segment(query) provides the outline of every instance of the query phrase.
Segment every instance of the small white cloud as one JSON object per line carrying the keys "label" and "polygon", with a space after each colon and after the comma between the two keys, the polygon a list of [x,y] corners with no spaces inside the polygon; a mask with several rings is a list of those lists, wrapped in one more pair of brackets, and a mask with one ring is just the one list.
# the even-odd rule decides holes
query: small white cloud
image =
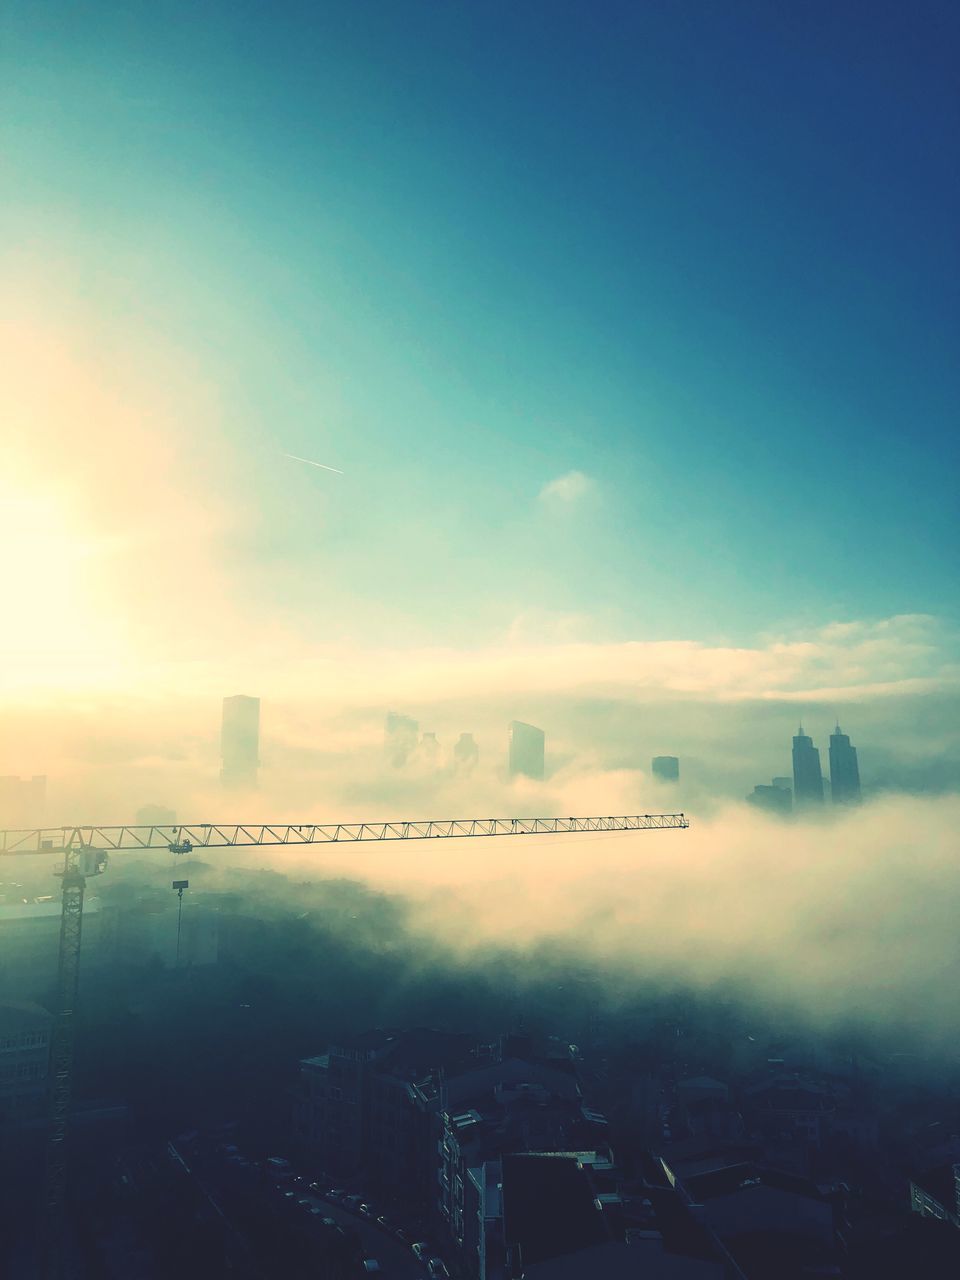
{"label": "small white cloud", "polygon": [[594,488],[595,483],[593,479],[579,470],[572,470],[546,483],[541,490],[539,496],[542,501],[557,501],[567,503],[575,502]]}

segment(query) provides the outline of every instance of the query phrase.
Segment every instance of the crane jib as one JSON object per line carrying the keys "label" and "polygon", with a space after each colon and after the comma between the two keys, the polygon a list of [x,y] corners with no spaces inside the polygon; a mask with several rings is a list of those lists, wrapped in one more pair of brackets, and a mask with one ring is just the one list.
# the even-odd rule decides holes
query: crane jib
{"label": "crane jib", "polygon": [[166,849],[175,853],[188,853],[197,848],[221,848],[255,846],[291,846],[336,843],[577,833],[592,833],[643,830],[685,829],[690,824],[683,813],[574,817],[485,818],[322,824],[187,824],[144,826],[111,826],[85,825],[0,831],[0,855],[55,854],[66,849],[89,848],[111,851]]}

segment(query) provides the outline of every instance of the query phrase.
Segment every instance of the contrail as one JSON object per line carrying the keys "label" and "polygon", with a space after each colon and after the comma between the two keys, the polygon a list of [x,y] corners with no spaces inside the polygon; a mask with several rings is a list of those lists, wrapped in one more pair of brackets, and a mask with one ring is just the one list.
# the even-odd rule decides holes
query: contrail
{"label": "contrail", "polygon": [[319,462],[297,456],[284,453],[283,456],[289,459],[299,461],[306,464],[342,475],[346,474],[341,470]]}

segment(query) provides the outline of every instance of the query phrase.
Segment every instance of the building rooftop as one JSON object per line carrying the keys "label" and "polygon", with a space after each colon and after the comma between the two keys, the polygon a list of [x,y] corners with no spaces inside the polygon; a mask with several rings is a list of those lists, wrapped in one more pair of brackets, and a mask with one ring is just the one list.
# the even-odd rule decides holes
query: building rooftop
{"label": "building rooftop", "polygon": [[582,1280],[586,1277],[601,1277],[605,1280],[723,1280],[723,1269],[721,1264],[667,1251],[661,1238],[655,1234],[651,1238],[628,1243],[608,1241],[539,1263],[523,1267],[525,1280]]}
{"label": "building rooftop", "polygon": [[504,1156],[502,1162],[503,1177],[504,1237],[508,1250],[518,1250],[525,1273],[536,1263],[581,1250],[606,1241],[607,1231],[602,1212],[596,1206],[592,1189],[585,1171],[575,1158],[517,1154]]}

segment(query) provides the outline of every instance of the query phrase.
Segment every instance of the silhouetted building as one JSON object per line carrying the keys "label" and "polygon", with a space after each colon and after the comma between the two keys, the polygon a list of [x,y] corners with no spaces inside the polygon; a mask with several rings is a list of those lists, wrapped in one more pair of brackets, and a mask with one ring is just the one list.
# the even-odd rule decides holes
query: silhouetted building
{"label": "silhouetted building", "polygon": [[15,829],[41,826],[44,820],[47,780],[45,775],[36,775],[30,778],[20,778],[16,776],[8,776],[0,777],[0,828],[8,828]]}
{"label": "silhouetted building", "polygon": [[462,732],[454,748],[453,752],[455,764],[458,770],[468,772],[475,768],[479,759],[479,749],[472,733]]}
{"label": "silhouetted building", "polygon": [[226,788],[249,789],[256,786],[259,761],[259,739],[260,699],[243,695],[224,697],[223,704],[221,741],[221,782]]}
{"label": "silhouetted building", "polygon": [[509,772],[511,776],[521,775],[537,780],[543,780],[545,773],[545,734],[543,730],[523,722],[513,721],[509,726]]}
{"label": "silhouetted building", "polygon": [[790,777],[775,777],[771,780],[773,786],[786,791],[792,796],[793,790],[793,779]]}
{"label": "silhouetted building", "polygon": [[652,759],[652,773],[657,780],[675,782],[679,780],[679,758],[670,756],[659,756]]}
{"label": "silhouetted building", "polygon": [[441,760],[441,749],[435,731],[425,731],[422,736],[420,744],[420,757],[424,765],[435,770],[439,768]]}
{"label": "silhouetted building", "polygon": [[838,724],[834,732],[830,737],[829,756],[830,764],[830,777],[832,800],[834,804],[855,804],[860,802],[861,796],[860,780],[856,747],[852,746],[848,735],[842,733]]}
{"label": "silhouetted building", "polygon": [[823,804],[824,794],[819,750],[814,745],[811,738],[803,733],[803,728],[801,724],[798,734],[794,736],[792,752],[793,764],[794,798],[797,808]]}
{"label": "silhouetted building", "polygon": [[176,826],[176,812],[164,806],[156,804],[148,804],[140,807],[136,812],[135,819],[136,825],[162,827]]}
{"label": "silhouetted building", "polygon": [[390,711],[385,718],[385,753],[393,767],[402,767],[416,750],[419,737],[419,723],[408,716]]}
{"label": "silhouetted building", "polygon": [[45,1008],[32,1002],[0,1003],[0,1131],[39,1120],[45,1114],[50,1040],[53,1018]]}
{"label": "silhouetted building", "polygon": [[761,810],[781,816],[788,816],[792,811],[792,795],[790,791],[775,785],[761,785],[754,786],[753,792],[746,797],[748,803]]}

